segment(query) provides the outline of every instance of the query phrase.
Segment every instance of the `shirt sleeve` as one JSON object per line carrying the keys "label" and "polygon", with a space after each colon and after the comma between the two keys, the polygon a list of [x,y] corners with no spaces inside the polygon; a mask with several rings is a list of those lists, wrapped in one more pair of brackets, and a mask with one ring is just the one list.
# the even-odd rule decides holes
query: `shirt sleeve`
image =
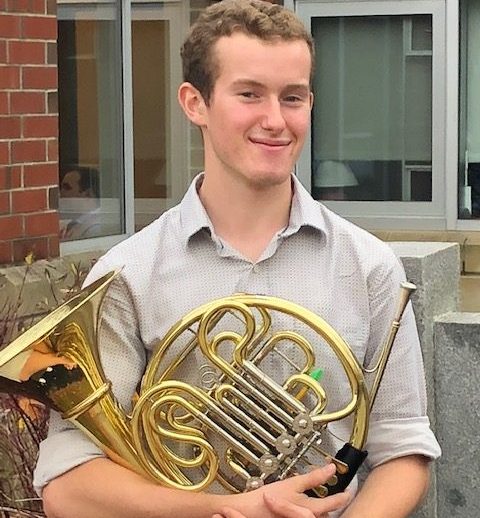
{"label": "shirt sleeve", "polygon": [[[98,342],[101,361],[106,378],[111,381],[114,395],[122,407],[128,412],[131,408],[131,401],[145,368],[146,353],[138,331],[138,325],[130,291],[120,272],[111,284],[104,299],[98,330]],[[34,487],[40,495],[44,486],[53,479],[81,464],[103,455],[100,449],[82,432],[73,424],[62,419],[57,413],[52,411],[48,436],[40,445],[39,456],[34,474]],[[86,281],[85,286],[113,269],[104,261],[100,261],[93,268]]]}
{"label": "shirt sleeve", "polygon": [[[441,452],[437,441],[431,429],[427,413],[427,401],[422,354],[412,304],[409,303],[404,313],[372,410],[366,449],[368,450],[367,465],[371,468],[394,458],[415,454],[420,454],[432,459],[438,458]],[[402,266],[396,257],[392,256],[383,266],[373,273],[370,279],[370,330],[369,343],[365,358],[366,366],[371,368],[375,363],[381,349],[387,338],[398,303],[400,283],[406,279]]]}

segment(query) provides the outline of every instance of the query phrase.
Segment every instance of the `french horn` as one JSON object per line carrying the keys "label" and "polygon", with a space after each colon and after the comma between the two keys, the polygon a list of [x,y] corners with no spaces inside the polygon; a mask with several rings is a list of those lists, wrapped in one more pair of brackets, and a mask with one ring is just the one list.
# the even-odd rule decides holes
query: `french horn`
{"label": "french horn", "polygon": [[[398,307],[387,338],[372,369],[364,370],[348,345],[336,331],[318,315],[294,303],[278,298],[259,295],[237,294],[208,303],[192,311],[173,326],[159,343],[147,366],[133,409],[128,415],[117,402],[102,368],[97,341],[102,302],[106,291],[118,272],[110,272],[87,287],[22,334],[0,352],[0,391],[22,394],[45,403],[79,428],[113,460],[167,487],[197,491],[206,490],[244,492],[304,471],[321,458],[336,465],[336,475],[310,494],[320,497],[344,491],[368,453],[364,449],[368,432],[369,417],[405,307],[415,286],[409,283],[402,283]],[[322,380],[322,371],[315,362],[327,352],[342,366],[350,393],[339,407],[332,408]],[[325,438],[332,424],[347,418],[351,424],[350,436],[338,451],[327,451]],[[375,377],[368,388],[366,380],[367,374]]]}

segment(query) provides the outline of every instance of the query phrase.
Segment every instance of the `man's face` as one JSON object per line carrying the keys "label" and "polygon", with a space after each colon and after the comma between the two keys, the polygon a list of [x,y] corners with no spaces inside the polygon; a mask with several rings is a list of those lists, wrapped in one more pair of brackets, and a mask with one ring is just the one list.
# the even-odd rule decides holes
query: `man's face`
{"label": "man's face", "polygon": [[61,197],[66,198],[75,198],[84,197],[87,195],[85,191],[81,191],[80,186],[80,173],[74,170],[66,173],[61,183],[60,189]]}
{"label": "man's face", "polygon": [[261,188],[280,184],[288,180],[302,148],[310,122],[312,96],[309,85],[311,58],[308,46],[303,40],[266,42],[237,32],[229,37],[222,37],[213,48],[220,72],[215,83],[209,105],[205,107],[204,124],[201,124],[205,146],[205,169],[208,174],[234,175],[256,188]]}

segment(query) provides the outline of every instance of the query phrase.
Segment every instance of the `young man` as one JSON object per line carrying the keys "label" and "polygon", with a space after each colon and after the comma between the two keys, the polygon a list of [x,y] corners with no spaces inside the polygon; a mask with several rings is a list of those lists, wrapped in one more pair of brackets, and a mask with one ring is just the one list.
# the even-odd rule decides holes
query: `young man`
{"label": "young man", "polygon": [[[107,253],[93,268],[88,281],[120,266],[124,268],[106,295],[100,338],[102,363],[120,402],[126,409],[153,347],[175,321],[200,304],[237,292],[261,293],[289,299],[324,317],[349,342],[358,358],[368,366],[387,333],[403,272],[389,247],[335,215],[313,200],[292,174],[310,123],[313,43],[299,19],[282,7],[257,0],[226,0],[208,8],[192,28],[182,50],[185,82],[179,87],[179,101],[188,118],[202,130],[205,152],[205,172],[194,180],[181,204],[161,216],[157,221]],[[109,517],[210,518],[214,516],[257,518],[305,518],[337,516],[351,499],[346,493],[320,499],[306,497],[304,491],[326,481],[332,475],[332,465],[246,493],[234,495],[191,494],[158,486],[106,459],[83,435],[53,414],[50,436],[42,445],[35,478],[49,517]],[[426,416],[422,360],[411,307],[407,311],[373,412],[368,445],[371,473],[362,489],[343,513],[344,518],[407,517],[416,506],[427,488],[429,459],[439,456],[439,450]],[[338,380],[339,397],[346,386]]]}

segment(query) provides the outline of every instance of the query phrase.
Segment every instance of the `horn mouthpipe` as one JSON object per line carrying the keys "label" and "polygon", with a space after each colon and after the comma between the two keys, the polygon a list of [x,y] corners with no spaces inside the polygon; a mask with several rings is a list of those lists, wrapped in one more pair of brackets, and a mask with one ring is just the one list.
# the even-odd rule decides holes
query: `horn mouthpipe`
{"label": "horn mouthpipe", "polygon": [[365,371],[369,373],[377,372],[370,392],[369,412],[371,412],[377,395],[379,386],[384,374],[385,369],[390,356],[393,344],[400,325],[401,319],[412,294],[416,290],[416,286],[412,283],[408,282],[402,282],[400,288],[399,302],[390,330],[387,340],[382,349],[377,365],[373,369]]}
{"label": "horn mouthpipe", "polygon": [[401,321],[403,314],[412,294],[416,290],[416,286],[412,283],[408,282],[402,282],[400,287],[400,291],[399,300],[397,311],[394,318],[394,321],[399,322]]}

